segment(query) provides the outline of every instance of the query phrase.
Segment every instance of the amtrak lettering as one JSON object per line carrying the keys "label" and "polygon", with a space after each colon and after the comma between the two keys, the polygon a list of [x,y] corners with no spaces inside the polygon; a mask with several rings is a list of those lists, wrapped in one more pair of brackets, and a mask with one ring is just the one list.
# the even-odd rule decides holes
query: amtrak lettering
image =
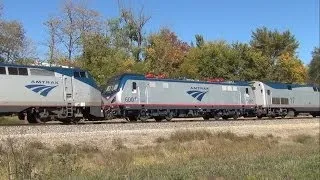
{"label": "amtrak lettering", "polygon": [[206,91],[210,89],[207,87],[192,87],[189,89],[194,90],[206,90]]}
{"label": "amtrak lettering", "polygon": [[37,80],[33,80],[32,79],[31,84],[48,84],[53,85],[57,85],[60,83],[57,81],[51,81]]}

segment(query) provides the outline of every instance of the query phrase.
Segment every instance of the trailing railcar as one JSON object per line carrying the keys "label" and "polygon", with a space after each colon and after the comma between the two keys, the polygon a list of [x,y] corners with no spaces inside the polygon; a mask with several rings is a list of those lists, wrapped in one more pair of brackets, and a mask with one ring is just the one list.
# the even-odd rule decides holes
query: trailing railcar
{"label": "trailing railcar", "polygon": [[79,119],[84,118],[90,119],[94,117],[101,117],[101,93],[95,82],[88,72],[75,68],[50,67],[40,66],[26,66],[0,63],[0,81],[1,85],[0,92],[0,115],[11,113],[17,113],[21,120],[27,120],[31,123],[43,122],[51,120],[58,120],[64,122],[78,121]]}
{"label": "trailing railcar", "polygon": [[106,112],[112,113],[116,117],[124,117],[131,121],[146,120],[153,117],[156,121],[160,121],[164,119],[170,120],[174,117],[197,117],[201,116],[205,119],[213,118],[217,119],[221,118],[225,119],[232,118],[236,119],[241,116],[255,116],[256,106],[254,93],[251,84],[247,82],[214,82],[190,80],[181,80],[157,78],[152,78],[136,74],[124,74],[110,79],[104,88],[103,95],[105,99],[104,103]]}
{"label": "trailing railcar", "polygon": [[274,117],[281,116],[283,117],[289,114],[291,116],[296,116],[300,113],[309,113],[315,117],[320,115],[320,87],[312,85],[288,84],[279,83],[263,82],[253,82],[254,93],[256,101],[258,108],[257,114],[258,118],[265,116]]}

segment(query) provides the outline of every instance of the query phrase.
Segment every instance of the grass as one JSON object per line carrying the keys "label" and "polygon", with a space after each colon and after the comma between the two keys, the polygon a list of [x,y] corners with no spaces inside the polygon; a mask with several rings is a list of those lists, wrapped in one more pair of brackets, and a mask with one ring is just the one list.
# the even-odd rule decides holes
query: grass
{"label": "grass", "polygon": [[125,140],[116,138],[112,141],[112,145],[106,149],[100,149],[89,144],[74,145],[70,144],[62,144],[53,148],[49,148],[41,142],[32,142],[16,148],[15,139],[9,139],[0,144],[0,179],[123,179],[317,179],[320,174],[319,138],[301,134],[285,140],[293,143],[281,143],[281,139],[270,134],[260,137],[252,135],[239,136],[231,132],[221,132],[215,133],[202,130],[198,131],[177,131],[166,137],[159,137],[155,139],[153,145],[142,145],[135,148],[126,147]]}
{"label": "grass", "polygon": [[304,134],[298,134],[300,135],[293,136],[293,141],[299,143],[303,144],[310,143],[315,139],[312,137],[312,136]]}
{"label": "grass", "polygon": [[0,125],[9,125],[13,124],[11,125],[18,124],[22,124],[26,123],[22,120],[19,120],[17,116],[0,116]]}

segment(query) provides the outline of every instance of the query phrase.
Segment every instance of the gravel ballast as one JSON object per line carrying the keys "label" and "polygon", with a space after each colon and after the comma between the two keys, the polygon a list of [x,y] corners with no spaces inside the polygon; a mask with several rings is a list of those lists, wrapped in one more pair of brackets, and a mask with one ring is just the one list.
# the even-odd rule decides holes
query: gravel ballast
{"label": "gravel ballast", "polygon": [[0,139],[3,143],[6,139],[11,138],[18,142],[40,141],[49,145],[55,145],[63,143],[68,143],[75,144],[86,143],[103,148],[108,148],[114,139],[122,139],[126,145],[131,146],[142,144],[152,144],[157,137],[165,137],[178,130],[199,130],[204,129],[211,132],[228,131],[241,135],[253,134],[258,136],[270,134],[284,138],[300,134],[319,135],[319,118],[308,118],[304,119],[287,119],[265,120],[250,120],[228,121],[191,121],[187,122],[183,121],[167,122],[154,123],[156,122],[140,123],[116,123],[94,124],[66,125],[54,125],[50,124],[46,125],[29,126],[0,126]]}

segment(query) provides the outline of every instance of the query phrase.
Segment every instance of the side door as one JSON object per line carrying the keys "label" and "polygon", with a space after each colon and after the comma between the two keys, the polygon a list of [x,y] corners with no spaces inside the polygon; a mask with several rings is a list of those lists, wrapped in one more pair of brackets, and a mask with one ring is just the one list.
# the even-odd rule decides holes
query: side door
{"label": "side door", "polygon": [[139,101],[141,103],[147,103],[147,95],[148,91],[147,90],[147,86],[145,82],[140,82],[138,85]]}
{"label": "side door", "polygon": [[273,102],[272,101],[272,91],[268,88],[265,89],[265,93],[266,99],[267,107],[270,107],[271,106]]}
{"label": "side door", "polygon": [[63,78],[64,92],[64,101],[68,102],[72,102],[74,100],[73,97],[73,88],[72,77],[68,76],[65,76],[64,74]]}

